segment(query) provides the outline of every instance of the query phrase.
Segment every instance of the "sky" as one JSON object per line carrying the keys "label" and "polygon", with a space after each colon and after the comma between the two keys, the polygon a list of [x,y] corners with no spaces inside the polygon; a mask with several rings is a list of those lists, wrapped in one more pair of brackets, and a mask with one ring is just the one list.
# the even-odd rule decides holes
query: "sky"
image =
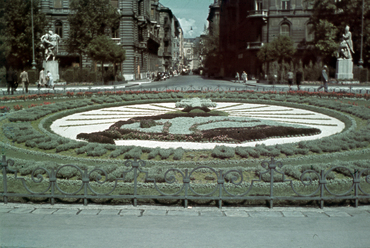
{"label": "sky", "polygon": [[203,33],[204,29],[204,25],[207,25],[207,19],[209,11],[209,7],[215,0],[160,0],[160,3],[166,7],[170,8],[172,12],[176,17],[179,21],[184,33],[184,38],[194,38],[199,36]]}

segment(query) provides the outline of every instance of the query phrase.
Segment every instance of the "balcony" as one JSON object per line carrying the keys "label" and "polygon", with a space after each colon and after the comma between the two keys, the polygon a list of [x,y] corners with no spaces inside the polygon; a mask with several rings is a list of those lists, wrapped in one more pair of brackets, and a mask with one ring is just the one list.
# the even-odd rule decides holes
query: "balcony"
{"label": "balcony", "polygon": [[151,33],[149,33],[149,39],[150,39],[159,45],[160,45],[160,39],[153,34]]}
{"label": "balcony", "polygon": [[139,23],[141,23],[145,22],[145,17],[142,15],[141,15],[137,17]]}
{"label": "balcony", "polygon": [[163,54],[164,57],[172,57],[172,53],[167,51],[164,51]]}
{"label": "balcony", "polygon": [[265,21],[267,21],[268,14],[268,10],[264,9],[262,10],[252,10],[248,12],[247,18],[260,18]]}
{"label": "balcony", "polygon": [[261,49],[262,45],[263,47],[263,42],[247,42],[247,44],[246,49],[248,50]]}
{"label": "balcony", "polygon": [[146,49],[147,47],[147,43],[145,42],[135,42],[134,44],[136,45],[134,46],[140,49]]}

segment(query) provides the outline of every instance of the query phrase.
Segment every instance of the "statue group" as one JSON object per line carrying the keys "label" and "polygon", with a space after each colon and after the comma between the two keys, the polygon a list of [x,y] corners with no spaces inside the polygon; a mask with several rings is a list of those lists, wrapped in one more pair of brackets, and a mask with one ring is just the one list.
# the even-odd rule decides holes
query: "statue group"
{"label": "statue group", "polygon": [[[58,61],[54,60],[58,52],[58,46],[60,38],[61,37],[57,34],[56,34],[51,31],[48,32],[41,37],[41,43],[40,47],[45,50],[44,51],[44,55],[43,68],[52,75],[55,81],[59,81],[59,65]],[[49,61],[48,61],[51,57],[53,59]]]}
{"label": "statue group", "polygon": [[49,58],[52,57],[54,62],[55,58],[55,56],[58,51],[58,45],[60,38],[60,36],[59,35],[54,33],[51,31],[47,32],[49,33],[44,34],[41,38],[41,45],[40,45],[42,49],[46,49],[44,51],[45,57],[45,61],[48,61]]}

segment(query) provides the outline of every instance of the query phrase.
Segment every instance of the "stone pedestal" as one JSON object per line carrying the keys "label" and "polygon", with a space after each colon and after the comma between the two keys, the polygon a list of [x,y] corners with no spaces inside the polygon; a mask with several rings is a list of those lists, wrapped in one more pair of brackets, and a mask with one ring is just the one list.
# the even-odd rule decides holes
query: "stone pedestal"
{"label": "stone pedestal", "polygon": [[337,60],[336,69],[336,79],[340,79],[338,80],[345,79],[353,79],[353,63],[352,59],[339,59]]}
{"label": "stone pedestal", "polygon": [[43,65],[45,74],[46,76],[47,71],[51,71],[50,72],[52,75],[54,82],[58,81],[60,79],[59,74],[59,65],[58,61],[43,61]]}

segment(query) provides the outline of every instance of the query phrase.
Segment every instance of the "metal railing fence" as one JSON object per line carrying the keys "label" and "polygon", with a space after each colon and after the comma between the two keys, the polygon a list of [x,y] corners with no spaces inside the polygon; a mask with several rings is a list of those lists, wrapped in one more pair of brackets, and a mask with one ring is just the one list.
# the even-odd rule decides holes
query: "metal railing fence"
{"label": "metal railing fence", "polygon": [[[117,178],[109,186],[109,191],[104,193],[98,192],[92,184],[104,185],[107,181],[108,174],[104,169],[98,168],[89,171],[74,165],[64,165],[56,169],[35,168],[31,174],[32,182],[36,184],[46,181],[43,175],[47,175],[46,188],[39,192],[32,191],[27,185],[25,177],[17,177],[17,171],[9,169],[15,162],[4,155],[1,162],[3,190],[0,195],[6,205],[9,197],[34,197],[49,198],[52,206],[57,198],[69,198],[82,199],[84,205],[88,205],[88,199],[133,199],[133,205],[137,207],[137,200],[143,199],[152,200],[183,200],[185,208],[190,200],[212,200],[218,202],[218,208],[222,207],[223,201],[234,200],[267,200],[271,209],[274,201],[280,200],[297,201],[307,200],[312,201],[319,201],[322,209],[325,201],[334,200],[353,200],[357,208],[360,199],[370,199],[370,192],[366,192],[360,183],[370,184],[370,168],[357,170],[352,173],[350,169],[343,167],[334,167],[326,171],[322,170],[318,173],[314,170],[308,170],[303,172],[299,182],[305,187],[311,188],[308,194],[301,194],[291,179],[285,179],[285,173],[279,170],[284,166],[273,158],[269,161],[265,161],[260,164],[266,170],[259,173],[259,179],[253,179],[250,183],[244,184],[243,173],[236,169],[224,170],[216,170],[206,166],[202,166],[189,170],[182,171],[176,168],[168,169],[164,174],[165,183],[159,183],[154,179],[148,178],[148,171],[144,170],[145,161],[135,159],[124,161],[127,170],[122,172],[122,178]],[[328,174],[337,169],[348,170],[352,176],[352,183],[346,191],[341,193],[334,193],[329,186]],[[74,168],[80,175],[81,186],[73,192],[68,192],[61,188],[60,184],[62,180],[56,176],[62,169],[68,167]],[[210,171],[215,175],[215,182],[209,192],[203,193],[198,192],[193,182],[196,171],[206,169]],[[144,173],[146,182],[150,182],[157,195],[139,194],[138,173]],[[128,184],[133,192],[129,194],[111,194],[120,190],[118,186],[118,181],[123,181],[129,172],[133,173],[133,182]],[[269,176],[269,193],[263,194],[251,194],[252,189],[257,188],[256,184],[261,183],[263,174]],[[14,189],[8,189],[8,179],[10,173],[14,173],[14,181],[20,181],[27,193],[14,193]],[[281,196],[274,194],[274,189],[278,188],[279,184],[284,184],[292,190],[293,196]],[[166,193],[164,189],[177,181],[173,173],[177,173],[182,180],[174,192]],[[98,171],[105,179],[100,176],[91,181],[90,174]],[[273,177],[279,173],[282,177],[282,182],[275,182]],[[233,192],[231,186],[238,189],[237,193]]]}

